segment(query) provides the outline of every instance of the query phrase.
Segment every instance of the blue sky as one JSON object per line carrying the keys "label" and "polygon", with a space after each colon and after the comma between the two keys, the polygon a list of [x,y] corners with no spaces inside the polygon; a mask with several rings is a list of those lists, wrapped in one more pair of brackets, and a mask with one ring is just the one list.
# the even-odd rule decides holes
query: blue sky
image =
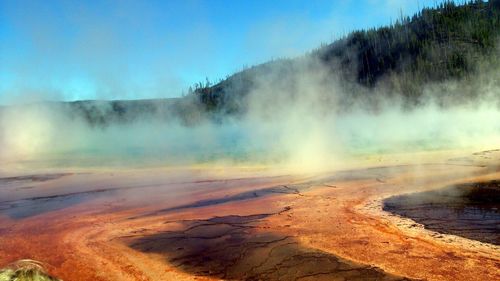
{"label": "blue sky", "polygon": [[395,20],[400,14],[411,15],[424,6],[433,6],[438,0],[317,0],[311,1],[279,0],[221,0],[199,1],[195,0],[131,1],[50,1],[0,0],[0,103],[8,103],[21,99],[79,100],[84,99],[130,99],[180,96],[183,91],[196,82],[223,78],[245,66],[253,65],[278,57],[299,55],[318,46],[323,42],[329,42],[352,30],[383,25]]}

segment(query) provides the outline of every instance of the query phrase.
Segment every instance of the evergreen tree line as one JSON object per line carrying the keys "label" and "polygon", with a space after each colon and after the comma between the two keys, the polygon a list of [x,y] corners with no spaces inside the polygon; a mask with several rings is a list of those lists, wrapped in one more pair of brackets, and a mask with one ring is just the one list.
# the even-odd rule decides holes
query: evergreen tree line
{"label": "evergreen tree line", "polygon": [[[324,45],[304,56],[318,60],[331,71],[332,76],[339,77],[346,87],[354,85],[363,87],[365,91],[360,91],[358,95],[363,95],[382,83],[387,91],[398,94],[409,103],[418,103],[423,93],[423,86],[430,82],[440,82],[450,80],[477,78],[479,68],[499,64],[498,45],[500,36],[500,0],[474,0],[457,4],[451,0],[432,8],[425,8],[411,17],[402,17],[391,25],[367,30],[356,31],[330,44]],[[212,85],[199,83],[191,93],[197,97],[208,111],[216,110],[230,113],[241,111],[245,96],[251,91],[257,77],[281,71],[281,75],[273,75],[278,79],[294,71],[294,63],[301,58],[281,59],[248,68]]]}

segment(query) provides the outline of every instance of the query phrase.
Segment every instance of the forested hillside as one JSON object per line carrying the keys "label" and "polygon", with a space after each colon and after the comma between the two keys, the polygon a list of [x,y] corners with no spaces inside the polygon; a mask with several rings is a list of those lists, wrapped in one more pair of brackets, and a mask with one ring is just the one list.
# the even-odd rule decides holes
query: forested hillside
{"label": "forested hillside", "polygon": [[[487,1],[475,0],[458,5],[453,2],[446,2],[434,8],[426,8],[411,17],[404,17],[389,26],[353,32],[344,38],[330,44],[326,44],[306,55],[306,58],[316,60],[329,71],[331,76],[339,80],[343,88],[357,99],[361,99],[377,86],[383,86],[384,92],[400,96],[408,104],[418,104],[423,93],[424,85],[430,83],[461,79],[477,80],[478,71],[497,65],[499,61],[500,9],[500,0]],[[271,76],[272,82],[278,84],[289,78],[290,73],[294,72],[298,61],[302,58],[282,59],[255,66],[235,74],[212,86],[196,85],[193,94],[197,96],[206,109],[228,112],[237,112],[245,106],[244,100],[255,84],[256,77]],[[461,98],[472,98],[477,94],[471,90],[457,93]]]}

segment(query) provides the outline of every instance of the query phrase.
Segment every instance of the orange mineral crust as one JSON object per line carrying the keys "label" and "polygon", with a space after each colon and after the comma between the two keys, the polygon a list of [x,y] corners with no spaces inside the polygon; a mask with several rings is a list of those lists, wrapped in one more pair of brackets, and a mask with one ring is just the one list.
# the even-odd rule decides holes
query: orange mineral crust
{"label": "orange mineral crust", "polygon": [[[410,218],[391,213],[384,209],[385,199],[400,195],[439,190],[445,187],[484,183],[495,193],[500,175],[500,151],[488,151],[458,158],[442,154],[415,162],[396,163],[390,162],[365,163],[336,171],[302,175],[267,169],[222,169],[198,168],[85,171],[65,171],[42,173],[4,173],[0,179],[0,265],[6,265],[16,260],[29,258],[43,262],[50,273],[65,280],[353,280],[500,280],[500,248],[498,244],[478,241],[421,224]],[[494,216],[480,223],[491,235],[500,235]]]}

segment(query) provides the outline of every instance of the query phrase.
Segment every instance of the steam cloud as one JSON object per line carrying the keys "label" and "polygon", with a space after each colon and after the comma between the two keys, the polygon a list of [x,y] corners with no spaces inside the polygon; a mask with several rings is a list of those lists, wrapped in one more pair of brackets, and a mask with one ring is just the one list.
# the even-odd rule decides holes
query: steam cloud
{"label": "steam cloud", "polygon": [[[287,77],[281,77],[278,84],[275,76],[283,73],[273,73],[255,78],[251,92],[243,102],[248,104],[248,110],[241,117],[225,116],[218,122],[203,120],[192,126],[187,126],[178,121],[139,117],[126,123],[112,123],[104,127],[91,126],[83,117],[69,118],[70,114],[66,108],[47,103],[39,103],[7,107],[0,109],[0,161],[5,164],[23,162],[48,165],[97,166],[122,165],[185,165],[214,162],[275,165],[282,166],[298,171],[314,171],[331,169],[339,166],[350,157],[375,153],[414,151],[436,149],[482,148],[498,144],[500,139],[500,112],[498,104],[499,88],[490,83],[484,83],[476,89],[481,95],[473,102],[442,107],[430,98],[421,106],[408,110],[395,97],[378,99],[376,111],[366,109],[366,105],[358,104],[347,110],[340,110],[339,98],[357,93],[345,93],[335,76],[311,59],[303,57]],[[459,81],[427,86],[428,96],[447,95],[452,96],[464,86]],[[495,80],[492,73],[481,73],[483,81]],[[381,86],[373,92],[381,93],[386,90]]]}

